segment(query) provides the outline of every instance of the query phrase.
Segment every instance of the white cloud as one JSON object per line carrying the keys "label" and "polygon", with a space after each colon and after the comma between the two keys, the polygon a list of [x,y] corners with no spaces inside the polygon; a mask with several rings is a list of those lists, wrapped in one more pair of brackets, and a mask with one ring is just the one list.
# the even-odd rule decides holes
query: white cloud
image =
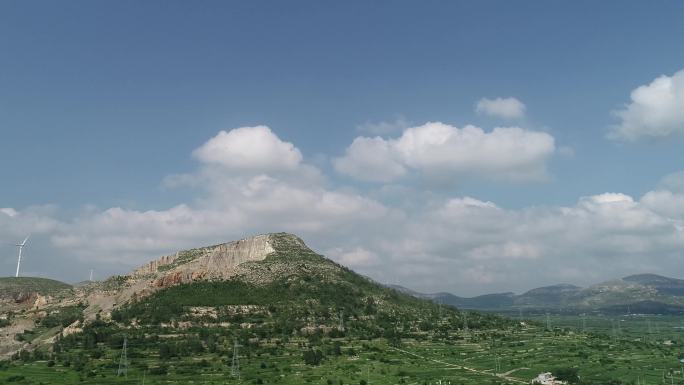
{"label": "white cloud", "polygon": [[291,170],[297,167],[302,161],[302,154],[292,143],[281,141],[267,126],[240,127],[227,132],[223,130],[192,153],[199,160],[208,164],[216,164],[233,170],[264,171]]}
{"label": "white cloud", "polygon": [[542,256],[542,251],[539,245],[525,243],[511,242],[503,242],[503,243],[487,245],[475,248],[468,253],[468,256],[473,259],[495,259],[499,258],[508,259],[535,259]]}
{"label": "white cloud", "polygon": [[[561,271],[570,275],[578,267],[585,273],[573,277],[575,283],[586,284],[639,272],[656,272],[678,276],[684,273],[677,265],[681,249],[684,245],[684,222],[672,217],[672,212],[664,213],[653,212],[648,205],[623,194],[609,193],[581,198],[575,205],[566,207],[533,207],[511,210],[501,208],[492,203],[469,198],[450,199],[422,215],[413,216],[405,230],[406,237],[403,241],[412,246],[406,248],[383,245],[374,250],[379,254],[393,253],[395,265],[416,260],[416,250],[420,250],[422,259],[433,266],[425,275],[414,273],[412,279],[430,288],[429,282],[462,280],[469,283],[457,284],[459,293],[467,293],[469,285],[489,282],[500,290],[525,289],[537,285],[560,282]],[[612,266],[610,273],[603,268],[607,265]],[[498,284],[505,281],[518,283]]]}
{"label": "white cloud", "polygon": [[361,247],[358,247],[352,250],[346,250],[339,248],[328,250],[326,254],[331,258],[343,265],[353,268],[365,268],[365,267],[377,265],[380,259],[377,254]]}
{"label": "white cloud", "polygon": [[505,119],[519,119],[524,117],[526,109],[526,105],[514,97],[502,98],[499,97],[494,99],[483,98],[478,101],[476,105],[476,112],[479,114],[483,114],[497,117]]}
{"label": "white cloud", "polygon": [[582,198],[582,202],[586,203],[597,204],[602,205],[600,204],[618,203],[633,204],[634,202],[633,198],[625,194],[619,193],[605,193],[601,194]]}
{"label": "white cloud", "polygon": [[206,244],[212,244],[264,232],[287,231],[297,233],[304,237],[337,232],[344,234],[387,215],[389,211],[381,203],[354,193],[331,190],[319,185],[300,184],[263,175],[229,178],[224,176],[219,180],[211,180],[201,176],[202,198],[190,204],[183,204],[165,210],[137,211],[117,207],[79,217],[64,225],[51,237],[55,246],[73,253],[82,258],[96,256],[101,260],[131,264],[139,264],[154,256],[175,250]]}
{"label": "white cloud", "polygon": [[684,134],[684,69],[671,76],[660,76],[647,85],[642,85],[631,92],[631,102],[613,113],[620,119],[620,123],[612,127],[609,133],[609,138],[617,140],[632,141],[647,137],[665,137]]}
{"label": "white cloud", "polygon": [[651,191],[644,195],[641,201],[644,205],[653,211],[662,215],[665,215],[672,218],[676,218],[684,220],[684,194],[680,193],[676,193],[666,190],[657,190],[655,191]]}
{"label": "white cloud", "polygon": [[[141,211],[113,208],[102,211],[88,210],[78,217],[59,222],[51,211],[17,210],[15,217],[0,216],[0,229],[17,229],[15,239],[26,229],[42,224],[42,237],[52,239],[51,261],[57,260],[54,255],[75,255],[88,266],[121,265],[132,267],[156,256],[184,248],[230,240],[256,233],[284,230],[300,234],[315,248],[327,251],[330,257],[381,281],[398,282],[423,290],[450,290],[462,295],[504,290],[519,290],[572,278],[574,283],[585,284],[638,272],[664,273],[676,276],[684,274],[679,259],[684,243],[683,197],[673,193],[657,189],[638,200],[621,193],[608,193],[579,198],[575,205],[508,209],[469,196],[425,201],[410,212],[387,207],[362,195],[296,184],[265,176],[241,177],[230,190],[223,184],[217,185],[225,199],[212,198],[157,211]],[[33,264],[38,253],[33,251],[31,257]],[[613,266],[609,272],[603,268],[607,265]]]}
{"label": "white cloud", "polygon": [[0,208],[0,214],[2,214],[6,215],[10,217],[13,217],[17,215],[17,211],[15,209],[11,208]]}
{"label": "white cloud", "polygon": [[406,174],[406,168],[399,159],[391,143],[379,137],[372,138],[362,137],[357,137],[347,149],[344,157],[334,159],[333,164],[338,172],[363,180],[369,181],[388,182],[396,179]]}
{"label": "white cloud", "polygon": [[539,180],[546,177],[546,161],[555,151],[554,137],[546,133],[531,131],[516,127],[500,127],[488,132],[478,127],[470,126],[460,128],[437,122],[406,129],[399,138],[391,139],[359,137],[348,147],[344,156],[334,160],[334,164],[338,172],[364,180],[387,182],[403,176],[408,168],[430,175],[449,179],[465,175],[518,181]]}
{"label": "white cloud", "polygon": [[[588,284],[633,273],[651,272],[684,277],[680,253],[684,246],[684,192],[673,190],[678,184],[676,175],[667,177],[659,187],[639,198],[615,192],[582,197],[571,205],[530,207],[511,209],[477,197],[447,196],[418,191],[410,204],[392,204],[371,198],[372,194],[331,186],[315,167],[301,161],[286,172],[242,169],[238,174],[213,163],[201,163],[197,172],[177,179],[197,190],[195,199],[162,210],[135,210],[117,207],[102,210],[90,207],[74,215],[49,206],[5,209],[0,212],[1,241],[15,242],[30,232],[34,234],[25,267],[58,278],[75,274],[85,279],[91,267],[101,272],[123,272],[154,257],[181,249],[227,241],[258,233],[287,231],[299,234],[315,249],[328,251],[331,257],[382,282],[398,282],[419,290],[449,290],[461,295],[510,290],[520,291],[538,285],[569,281],[578,284]],[[400,149],[401,138],[382,141],[407,170],[451,161],[438,147],[452,140],[450,135],[471,135],[453,127],[441,125],[429,127],[434,133],[415,132]],[[10,245],[0,249],[6,258],[0,259],[0,266],[8,273],[13,272],[15,249]],[[475,129],[472,134],[479,140],[481,135],[491,135]]]}
{"label": "white cloud", "polygon": [[389,210],[381,203],[353,192],[328,188],[318,169],[301,161],[301,152],[293,145],[282,141],[269,129],[262,126],[223,131],[193,152],[203,162],[195,173],[173,176],[165,179],[166,187],[187,186],[196,190],[197,199],[165,210],[140,211],[116,207],[102,211],[92,210],[72,220],[51,236],[53,244],[82,258],[97,255],[100,260],[137,264],[162,253],[203,244],[211,244],[259,233],[275,231],[288,231],[307,236],[329,232],[346,232],[390,214]]}

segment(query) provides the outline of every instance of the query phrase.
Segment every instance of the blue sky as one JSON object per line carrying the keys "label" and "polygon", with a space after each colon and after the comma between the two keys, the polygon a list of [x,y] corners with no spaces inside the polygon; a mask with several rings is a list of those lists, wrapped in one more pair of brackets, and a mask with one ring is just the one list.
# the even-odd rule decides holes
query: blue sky
{"label": "blue sky", "polygon": [[[381,276],[390,258],[408,268],[414,264],[439,266],[440,270],[473,268],[492,278],[495,260],[462,257],[470,252],[508,243],[511,236],[522,249],[537,242],[533,236],[505,233],[476,245],[446,240],[444,247],[425,253],[381,246],[407,234],[378,232],[373,240],[352,230],[387,225],[386,219],[371,225],[345,222],[339,227],[296,226],[261,213],[265,224],[223,223],[224,232],[171,242],[156,228],[144,227],[146,247],[128,247],[119,259],[105,251],[63,241],[112,207],[139,214],[152,209],[162,214],[179,205],[218,212],[226,206],[213,199],[224,188],[204,189],[190,183],[168,183],[174,174],[225,180],[245,176],[244,170],[209,170],[213,163],[200,161],[192,153],[223,130],[266,125],[275,137],[296,147],[308,171],[289,169],[298,177],[279,175],[270,169],[257,172],[302,188],[309,186],[371,200],[412,223],[420,214],[451,200],[470,197],[527,218],[533,208],[575,207],[580,198],[618,192],[637,200],[660,187],[662,178],[682,170],[681,138],[677,114],[665,124],[665,134],[650,135],[661,127],[641,127],[637,137],[607,138],[613,127],[647,120],[620,118],[613,113],[632,102],[629,93],[663,75],[673,78],[684,66],[682,2],[588,1],[542,1],[244,2],[27,1],[0,3],[0,176],[0,206],[20,212],[0,225],[8,242],[27,230],[35,233],[34,260],[26,265],[36,274],[77,281],[78,275],[46,256],[86,262],[108,272],[123,271],[159,253],[261,231],[280,230],[303,233],[307,241],[340,261],[363,261],[357,268],[380,279],[408,282],[401,271]],[[407,176],[379,183],[341,171],[336,162],[357,137],[375,135],[358,127],[400,121],[397,130],[381,134],[388,147],[405,129],[436,121],[460,128],[472,123],[488,133],[496,126],[519,126],[526,132],[544,133],[553,139],[553,150],[534,159],[535,177],[512,177],[487,166],[468,162],[472,170],[408,158],[396,160]],[[414,287],[472,293],[511,288],[516,290],[547,282],[523,273],[519,281],[484,278],[477,289],[455,283],[434,283],[428,270]],[[475,111],[480,99],[514,98],[525,105],[524,114],[514,119]],[[625,272],[643,268],[670,270],[657,253],[676,257],[672,248],[644,247],[640,255],[625,263]],[[14,249],[0,247],[3,270],[11,270]],[[607,252],[599,247],[586,251],[587,263],[599,263]],[[566,253],[549,260],[549,269],[573,258]],[[655,210],[674,227],[678,215]],[[640,229],[639,242],[663,245],[645,237],[649,229]],[[38,210],[30,222],[16,219]],[[561,279],[581,281],[582,277],[569,274]],[[363,252],[378,260],[367,264]],[[339,217],[320,219],[335,224]]]}

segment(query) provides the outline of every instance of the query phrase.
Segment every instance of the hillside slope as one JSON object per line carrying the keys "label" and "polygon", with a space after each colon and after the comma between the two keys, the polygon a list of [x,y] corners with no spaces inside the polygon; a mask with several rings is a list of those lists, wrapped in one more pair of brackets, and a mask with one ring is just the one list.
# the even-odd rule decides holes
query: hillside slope
{"label": "hillside slope", "polygon": [[[112,277],[102,282],[92,282],[69,290],[70,295],[51,297],[39,306],[26,307],[11,318],[12,324],[5,335],[7,341],[26,341],[32,344],[14,344],[3,352],[9,354],[22,348],[50,347],[57,339],[79,344],[92,328],[106,328],[106,334],[121,333],[134,326],[154,335],[170,328],[175,330],[191,328],[231,327],[234,334],[244,326],[261,330],[262,335],[288,335],[348,332],[347,326],[352,328],[354,335],[366,338],[385,336],[412,335],[433,324],[439,315],[455,329],[461,328],[466,315],[452,308],[441,307],[430,301],[416,298],[378,284],[314,252],[299,237],[286,233],[260,235],[228,243],[182,251],[149,262],[126,275]],[[513,322],[491,315],[467,314],[469,327],[473,329],[512,326]]]}
{"label": "hillside slope", "polygon": [[[339,326],[342,317],[360,323],[377,332],[385,326],[382,322],[360,322],[373,320],[377,314],[390,315],[414,322],[422,317],[437,312],[438,308],[434,303],[416,298],[378,284],[314,252],[299,238],[291,234],[279,233],[260,236],[258,250],[269,250],[266,254],[255,253],[238,264],[224,264],[220,257],[208,251],[189,262],[177,265],[173,262],[164,266],[174,266],[169,269],[164,268],[145,272],[148,282],[169,284],[146,296],[139,296],[112,312],[112,318],[119,322],[132,322],[152,325],[178,320],[191,321],[206,317],[197,317],[198,308],[203,307],[201,314],[217,321],[231,318],[224,313],[234,312],[239,306],[252,309],[249,313],[265,316],[276,324],[283,320],[273,318],[275,314],[287,314],[289,327],[328,330]],[[484,316],[475,314],[471,316],[471,327],[502,321],[498,317]],[[225,271],[208,271],[203,268],[206,264],[202,259],[213,259],[216,266],[227,266]],[[138,285],[139,269],[127,279],[132,279],[131,288]],[[169,280],[168,277],[178,277],[178,271],[189,274],[187,280]],[[201,270],[189,270],[190,266],[200,266]],[[142,291],[149,294],[150,287]]]}
{"label": "hillside slope", "polygon": [[0,300],[20,300],[29,296],[38,294],[41,295],[55,295],[67,292],[72,289],[71,285],[58,281],[46,278],[28,277],[4,277],[0,279]]}

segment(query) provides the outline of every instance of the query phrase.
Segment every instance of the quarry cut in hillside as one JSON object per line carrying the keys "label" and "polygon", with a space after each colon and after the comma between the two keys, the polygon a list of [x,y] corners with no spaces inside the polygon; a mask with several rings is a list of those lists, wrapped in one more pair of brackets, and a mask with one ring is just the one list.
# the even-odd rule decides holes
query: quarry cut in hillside
{"label": "quarry cut in hillside", "polygon": [[[264,260],[267,256],[275,252],[273,245],[274,234],[264,234],[223,244],[177,252],[171,255],[164,256],[148,263],[133,271],[130,275],[135,278],[141,278],[156,276],[158,286],[163,286],[200,279],[209,279],[228,278],[234,275],[236,267],[244,262]],[[283,236],[296,237],[288,234]]]}
{"label": "quarry cut in hillside", "polygon": [[255,265],[270,256],[281,257],[288,255],[316,255],[299,237],[286,233],[272,233],[254,236],[222,244],[180,251],[156,259],[141,266],[125,276],[113,277],[105,281],[82,289],[90,306],[86,313],[92,317],[97,312],[102,311],[106,313],[117,306],[126,302],[135,297],[144,297],[164,288],[195,281],[224,280],[240,277],[252,282],[268,281],[270,273],[279,274],[287,263],[279,263],[272,271]]}

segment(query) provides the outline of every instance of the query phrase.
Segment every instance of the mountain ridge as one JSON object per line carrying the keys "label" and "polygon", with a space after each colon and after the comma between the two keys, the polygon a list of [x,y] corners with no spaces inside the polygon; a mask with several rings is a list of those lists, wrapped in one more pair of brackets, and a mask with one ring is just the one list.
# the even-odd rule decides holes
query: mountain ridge
{"label": "mountain ridge", "polygon": [[572,284],[564,283],[534,288],[519,294],[509,293],[498,293],[486,294],[473,297],[460,297],[450,293],[421,293],[398,285],[404,292],[422,298],[430,299],[437,302],[474,310],[503,311],[522,309],[555,310],[598,311],[614,312],[618,309],[651,309],[651,311],[684,312],[684,280],[649,273],[631,275],[618,279],[601,282],[584,288]]}

